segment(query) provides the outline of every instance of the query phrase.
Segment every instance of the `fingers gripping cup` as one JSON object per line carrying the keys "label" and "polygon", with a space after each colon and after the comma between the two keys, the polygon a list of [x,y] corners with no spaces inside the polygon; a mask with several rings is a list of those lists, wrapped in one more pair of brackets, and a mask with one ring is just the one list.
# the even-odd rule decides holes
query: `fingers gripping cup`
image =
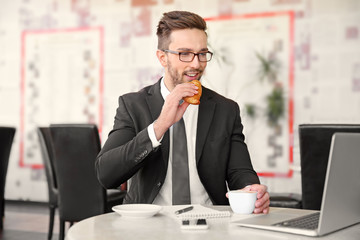
{"label": "fingers gripping cup", "polygon": [[257,192],[253,191],[233,190],[235,191],[229,191],[228,194],[231,209],[232,209],[234,213],[245,214],[250,214],[254,211],[255,207],[255,203],[257,199]]}

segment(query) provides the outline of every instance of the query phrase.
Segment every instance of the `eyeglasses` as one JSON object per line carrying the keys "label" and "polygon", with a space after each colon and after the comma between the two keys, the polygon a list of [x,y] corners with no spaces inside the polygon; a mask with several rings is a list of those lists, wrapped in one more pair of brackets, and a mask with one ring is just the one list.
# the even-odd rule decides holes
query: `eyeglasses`
{"label": "eyeglasses", "polygon": [[192,62],[195,56],[198,56],[198,60],[201,62],[209,62],[212,58],[213,53],[209,51],[205,52],[193,53],[195,52],[181,52],[170,50],[162,50],[162,51],[171,53],[179,55],[179,60],[183,62]]}

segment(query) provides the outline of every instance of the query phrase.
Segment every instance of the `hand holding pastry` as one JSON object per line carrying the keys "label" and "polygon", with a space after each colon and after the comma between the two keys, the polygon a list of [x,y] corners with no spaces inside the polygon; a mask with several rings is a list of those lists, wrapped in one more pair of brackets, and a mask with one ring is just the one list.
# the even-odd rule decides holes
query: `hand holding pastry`
{"label": "hand holding pastry", "polygon": [[196,95],[189,97],[185,97],[184,100],[185,101],[191,104],[198,105],[200,104],[200,98],[202,94],[202,87],[200,81],[196,80],[194,80],[189,83],[192,83],[198,87],[198,93]]}

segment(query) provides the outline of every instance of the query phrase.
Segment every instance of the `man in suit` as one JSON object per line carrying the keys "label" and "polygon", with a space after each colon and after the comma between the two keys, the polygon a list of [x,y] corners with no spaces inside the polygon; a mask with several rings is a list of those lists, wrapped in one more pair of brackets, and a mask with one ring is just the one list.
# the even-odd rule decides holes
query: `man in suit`
{"label": "man in suit", "polygon": [[187,150],[189,179],[182,186],[190,185],[191,204],[206,204],[225,205],[229,204],[226,194],[228,190],[244,189],[257,191],[258,200],[255,205],[254,213],[267,213],[269,209],[269,195],[265,186],[260,184],[257,174],[253,169],[247,147],[244,141],[243,128],[241,121],[239,108],[237,103],[218,94],[204,86],[199,105],[190,105],[181,99],[198,94],[198,87],[189,82],[195,79],[200,80],[207,64],[211,59],[212,55],[207,46],[206,22],[199,16],[193,13],[182,11],[172,11],[164,14],[157,27],[158,44],[157,57],[164,70],[164,75],[158,82],[135,93],[129,93],[119,97],[119,104],[115,118],[113,129],[97,158],[96,167],[99,180],[105,188],[115,188],[128,181],[128,192],[123,203],[151,203],[163,205],[174,205],[174,199],[172,195],[174,182],[172,176],[180,170],[172,168],[175,149],[173,142],[173,125],[183,118],[185,125]]}

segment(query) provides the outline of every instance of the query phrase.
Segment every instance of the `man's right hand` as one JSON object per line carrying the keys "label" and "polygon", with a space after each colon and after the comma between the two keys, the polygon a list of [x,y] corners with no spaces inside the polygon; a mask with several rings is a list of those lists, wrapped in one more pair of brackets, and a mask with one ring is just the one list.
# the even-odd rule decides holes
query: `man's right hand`
{"label": "man's right hand", "polygon": [[[198,87],[191,83],[184,83],[182,84],[178,84],[170,93],[166,98],[160,114],[158,118],[154,123],[154,129],[156,137],[159,140],[172,125],[181,119],[190,103],[182,101],[183,98],[197,94]],[[180,105],[180,101],[183,103]]]}

